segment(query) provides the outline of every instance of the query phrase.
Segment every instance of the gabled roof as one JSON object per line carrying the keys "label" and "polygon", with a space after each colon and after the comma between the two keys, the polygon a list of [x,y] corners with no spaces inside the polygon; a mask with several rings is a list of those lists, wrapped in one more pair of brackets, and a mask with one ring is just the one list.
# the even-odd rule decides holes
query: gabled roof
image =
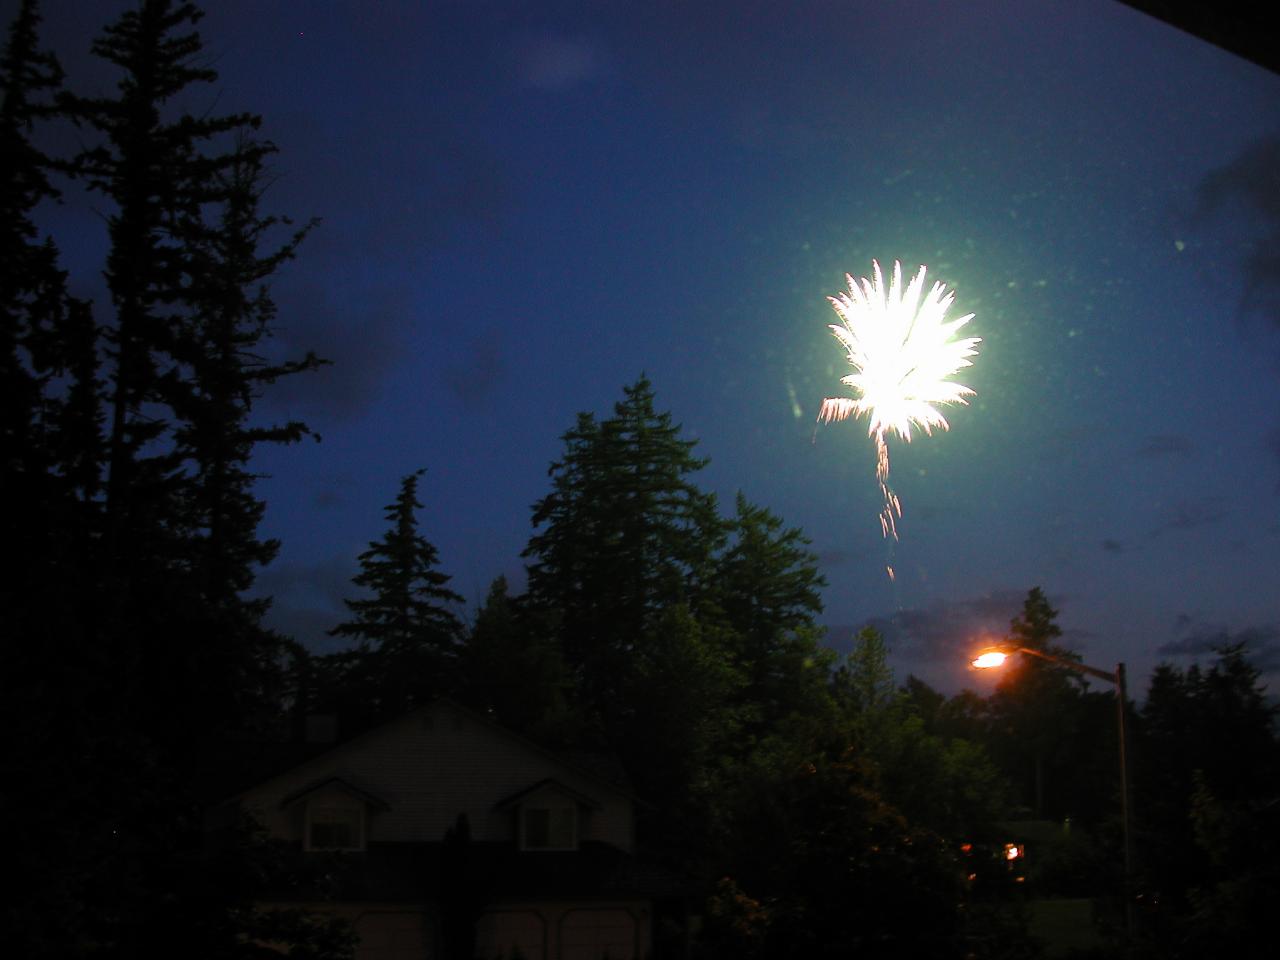
{"label": "gabled roof", "polygon": [[296,756],[296,762],[286,762],[226,797],[224,802],[235,803],[256,788],[296,768],[322,759],[340,751],[347,751],[363,742],[380,736],[387,728],[426,715],[442,707],[453,711],[474,722],[485,726],[499,735],[521,744],[525,749],[541,755],[558,765],[639,803],[617,759],[584,751],[559,751],[548,748],[451,699],[441,697],[410,710],[398,717],[362,731],[352,736]]}
{"label": "gabled roof", "polygon": [[546,788],[563,794],[586,806],[596,809],[602,809],[603,805],[598,800],[573,789],[553,778],[546,778],[495,803],[494,808],[498,810],[507,809],[520,803],[528,797]]}
{"label": "gabled roof", "polygon": [[309,785],[283,798],[280,804],[281,809],[287,808],[322,790],[333,787],[337,788],[377,809],[384,810],[390,810],[390,805],[379,797],[354,785],[344,778],[336,776],[330,776]]}

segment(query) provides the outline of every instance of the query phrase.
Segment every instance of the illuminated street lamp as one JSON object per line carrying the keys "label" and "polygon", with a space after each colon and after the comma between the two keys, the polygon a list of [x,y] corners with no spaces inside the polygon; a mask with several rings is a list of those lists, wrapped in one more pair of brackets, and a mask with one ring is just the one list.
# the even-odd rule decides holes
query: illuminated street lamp
{"label": "illuminated street lamp", "polygon": [[1117,692],[1117,717],[1119,752],[1124,873],[1125,928],[1131,935],[1133,927],[1131,886],[1132,876],[1132,857],[1127,760],[1127,741],[1125,717],[1125,707],[1127,700],[1125,666],[1123,662],[1118,663],[1114,671],[1110,671],[1054,656],[1038,650],[1009,644],[1004,644],[981,651],[971,663],[974,668],[987,669],[999,667],[1013,654],[1026,654],[1114,684]]}

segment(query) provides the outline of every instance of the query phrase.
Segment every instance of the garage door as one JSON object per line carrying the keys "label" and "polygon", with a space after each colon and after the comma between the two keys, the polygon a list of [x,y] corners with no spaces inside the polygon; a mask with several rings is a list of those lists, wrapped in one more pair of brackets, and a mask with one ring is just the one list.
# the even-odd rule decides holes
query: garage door
{"label": "garage door", "polygon": [[370,911],[360,915],[355,924],[355,930],[359,938],[355,953],[355,960],[430,960],[428,922],[421,912],[397,911]]}
{"label": "garage door", "polygon": [[546,923],[540,915],[531,911],[511,910],[484,913],[478,923],[475,956],[482,960],[546,960]]}
{"label": "garage door", "polygon": [[636,922],[629,912],[619,909],[574,909],[564,915],[561,928],[561,960],[634,960],[636,951]]}

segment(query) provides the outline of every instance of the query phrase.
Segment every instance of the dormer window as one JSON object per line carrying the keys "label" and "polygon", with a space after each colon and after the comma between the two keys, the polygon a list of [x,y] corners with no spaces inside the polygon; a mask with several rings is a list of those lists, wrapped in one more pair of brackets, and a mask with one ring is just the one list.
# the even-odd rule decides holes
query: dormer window
{"label": "dormer window", "polygon": [[385,802],[342,778],[331,777],[285,798],[281,807],[297,810],[300,820],[302,847],[308,851],[365,851],[368,838],[370,813],[388,808]]}
{"label": "dormer window", "polygon": [[601,809],[598,801],[556,780],[547,779],[539,782],[499,802],[496,807],[514,814],[515,839],[521,851],[573,851],[579,849],[580,843],[591,836],[589,819],[590,811]]}
{"label": "dormer window", "polygon": [[526,850],[573,850],[577,848],[577,812],[575,803],[569,801],[552,805],[528,805],[521,808],[522,828],[521,847]]}
{"label": "dormer window", "polygon": [[329,803],[319,801],[307,804],[306,823],[306,850],[358,851],[365,849],[364,825],[365,811],[362,805]]}

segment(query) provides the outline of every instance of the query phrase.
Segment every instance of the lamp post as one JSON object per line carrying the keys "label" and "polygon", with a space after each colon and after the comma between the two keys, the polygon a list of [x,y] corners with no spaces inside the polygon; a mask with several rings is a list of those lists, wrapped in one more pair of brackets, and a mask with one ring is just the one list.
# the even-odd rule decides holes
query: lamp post
{"label": "lamp post", "polygon": [[1031,648],[1018,646],[1001,646],[984,651],[970,663],[977,669],[1000,667],[1011,654],[1024,654],[1042,659],[1074,671],[1114,683],[1117,694],[1117,713],[1124,878],[1124,919],[1126,933],[1131,936],[1133,931],[1133,912],[1131,889],[1132,875],[1132,856],[1127,755],[1127,739],[1125,718],[1127,697],[1125,664],[1121,662],[1111,671],[1058,657]]}

